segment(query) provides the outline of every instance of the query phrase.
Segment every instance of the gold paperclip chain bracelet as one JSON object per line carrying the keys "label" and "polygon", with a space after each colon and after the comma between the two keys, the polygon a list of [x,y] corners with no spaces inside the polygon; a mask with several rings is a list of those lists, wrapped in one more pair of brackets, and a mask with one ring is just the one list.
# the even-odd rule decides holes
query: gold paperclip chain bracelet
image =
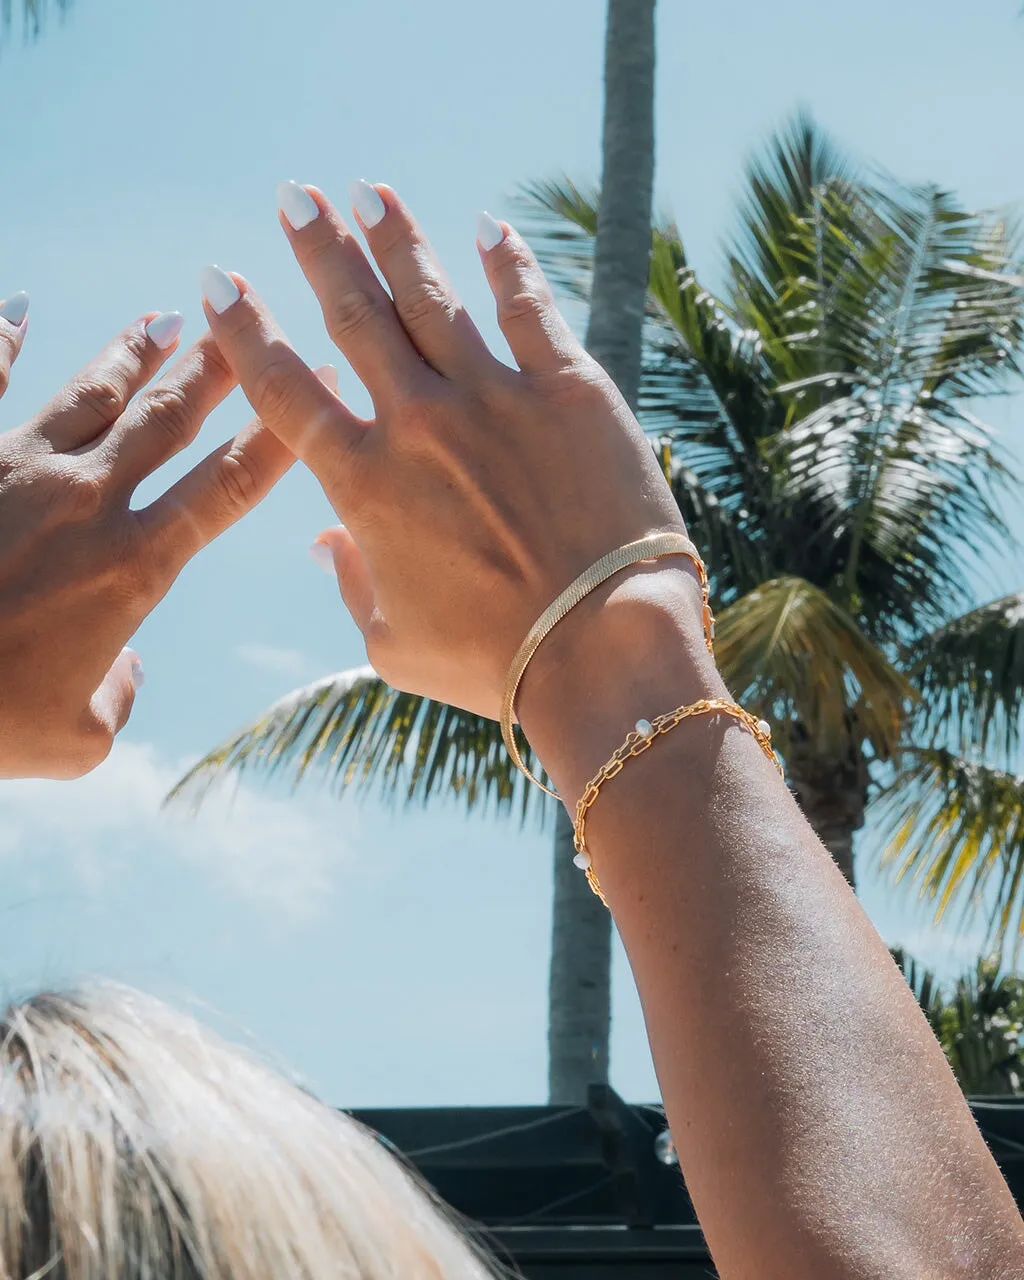
{"label": "gold paperclip chain bracelet", "polygon": [[607,907],[607,902],[594,870],[590,854],[586,847],[585,830],[588,812],[596,800],[604,783],[620,773],[628,761],[646,752],[658,737],[669,732],[685,720],[697,716],[722,714],[737,720],[749,731],[781,774],[783,769],[771,743],[771,729],[768,722],[756,718],[740,706],[726,699],[710,698],[680,707],[651,721],[640,720],[625,740],[587,785],[577,804],[574,825],[575,862],[585,873],[591,889]]}

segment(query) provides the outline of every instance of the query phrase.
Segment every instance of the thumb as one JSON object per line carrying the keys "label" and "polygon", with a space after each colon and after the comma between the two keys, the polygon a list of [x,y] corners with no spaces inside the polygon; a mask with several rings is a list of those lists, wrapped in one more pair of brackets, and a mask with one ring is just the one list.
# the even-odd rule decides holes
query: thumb
{"label": "thumb", "polygon": [[375,603],[373,587],[367,565],[351,534],[345,526],[339,525],[323,530],[310,549],[310,554],[316,564],[326,572],[336,575],[343,601],[360,630],[365,634],[374,613]]}

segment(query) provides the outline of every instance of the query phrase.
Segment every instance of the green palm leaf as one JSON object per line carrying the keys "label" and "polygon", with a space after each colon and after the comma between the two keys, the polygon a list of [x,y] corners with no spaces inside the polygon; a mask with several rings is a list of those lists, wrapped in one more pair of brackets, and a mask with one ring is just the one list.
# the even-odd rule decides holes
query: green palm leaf
{"label": "green palm leaf", "polygon": [[904,669],[920,691],[924,729],[933,735],[953,726],[962,738],[983,750],[996,737],[1007,755],[1019,744],[1024,694],[1024,593],[1014,593],[978,607],[916,640],[905,654]]}
{"label": "green palm leaf", "polygon": [[[964,599],[969,582],[961,558],[949,558],[947,547],[971,530],[983,543],[1008,536],[993,498],[1009,474],[988,433],[964,405],[964,398],[1000,394],[1018,368],[1024,295],[1012,274],[1020,251],[1019,233],[1000,218],[961,211],[950,196],[935,189],[876,189],[861,185],[845,217],[850,224],[849,254],[871,283],[840,291],[827,318],[818,312],[807,335],[806,374],[780,388],[787,394],[811,393],[812,402],[823,386],[836,392],[790,425],[774,444],[792,496],[827,513],[826,528],[843,547],[843,582],[852,599],[869,595],[860,582],[864,551],[873,551],[883,564],[912,564],[922,569],[903,590],[914,592],[916,612],[930,605],[939,615],[952,595]],[[822,350],[819,323],[834,329]],[[813,227],[805,228],[806,254],[811,256]]]}
{"label": "green palm leaf", "polygon": [[932,973],[915,962],[899,947],[891,953],[930,1024],[963,1091],[973,1095],[1020,1094],[1024,1085],[1024,979],[1004,973],[998,956],[979,958],[975,969],[959,977],[948,997]]}
{"label": "green palm leaf", "polygon": [[[27,38],[39,37],[49,6],[49,0],[22,0],[21,9],[23,30]],[[10,27],[13,15],[13,0],[0,0],[0,30],[6,32]],[[64,16],[70,7],[72,0],[52,0],[53,6],[60,16]]]}
{"label": "green palm leaf", "polygon": [[[760,580],[764,559],[759,550],[763,527],[749,520],[748,509],[764,510],[768,502],[763,467],[757,462],[757,442],[769,429],[775,408],[759,360],[757,335],[743,334],[731,321],[727,307],[697,283],[674,224],[665,223],[653,229],[647,329],[639,414],[644,429],[671,448],[670,478],[692,534],[706,551],[717,597],[726,600]],[[597,221],[597,196],[566,180],[528,185],[519,198],[532,245],[555,287],[577,300],[587,300]]]}
{"label": "green palm leaf", "polygon": [[782,752],[790,724],[799,723],[802,737],[811,740],[821,751],[842,756],[867,739],[877,756],[885,760],[897,749],[908,707],[916,695],[911,685],[847,614],[822,591],[801,578],[778,578],[763,584],[726,608],[718,617],[716,653],[723,675],[740,702],[758,708],[776,721]]}
{"label": "green palm leaf", "polygon": [[[198,762],[171,791],[168,801],[188,801],[196,808],[214,785],[247,772],[288,779],[296,786],[312,772],[329,778],[337,790],[378,784],[384,796],[424,801],[438,793],[455,794],[471,809],[486,809],[491,802],[499,812],[518,806],[524,819],[542,796],[511,763],[495,721],[389,688],[369,666],[334,674],[292,691]],[[520,742],[524,758],[534,769],[539,767],[525,741]]]}
{"label": "green palm leaf", "polygon": [[897,882],[905,880],[917,888],[921,898],[934,904],[936,922],[942,921],[953,904],[960,904],[960,927],[976,916],[989,892],[995,905],[987,921],[993,946],[1012,940],[1015,955],[1024,935],[1024,778],[959,756],[941,747],[906,749],[894,779],[881,796],[876,810],[885,844],[884,864],[895,868]]}

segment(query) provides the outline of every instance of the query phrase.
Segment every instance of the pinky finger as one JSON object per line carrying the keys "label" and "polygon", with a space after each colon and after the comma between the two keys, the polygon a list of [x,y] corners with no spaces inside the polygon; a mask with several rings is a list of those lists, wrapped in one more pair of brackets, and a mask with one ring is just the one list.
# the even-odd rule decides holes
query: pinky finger
{"label": "pinky finger", "polygon": [[13,295],[0,304],[0,397],[6,392],[10,379],[11,369],[21,350],[27,327],[28,295],[22,292]]}
{"label": "pinky finger", "polygon": [[498,323],[521,371],[527,374],[557,372],[578,362],[584,355],[583,348],[556,306],[546,277],[532,252],[521,237],[509,226],[484,213],[479,218],[477,241],[489,285],[496,300]]}

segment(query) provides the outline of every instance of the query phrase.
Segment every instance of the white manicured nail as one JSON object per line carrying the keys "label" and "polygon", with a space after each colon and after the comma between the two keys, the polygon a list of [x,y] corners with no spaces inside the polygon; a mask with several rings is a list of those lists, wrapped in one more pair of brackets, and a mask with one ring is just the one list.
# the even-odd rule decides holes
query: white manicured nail
{"label": "white manicured nail", "polygon": [[336,572],[333,555],[329,547],[323,543],[316,540],[309,549],[310,556],[316,566],[328,575],[336,577]]}
{"label": "white manicured nail", "polygon": [[337,394],[339,391],[339,377],[337,368],[331,364],[327,364],[318,368],[314,371],[319,380],[332,391]]}
{"label": "white manicured nail", "polygon": [[350,190],[351,202],[354,209],[364,227],[368,229],[377,225],[384,218],[386,211],[386,207],[382,198],[372,185],[362,178],[353,183]]}
{"label": "white manicured nail", "polygon": [[485,251],[489,251],[501,243],[505,237],[505,231],[501,224],[485,211],[478,214],[477,239],[480,245]]}
{"label": "white manicured nail", "polygon": [[159,314],[146,325],[146,334],[159,350],[166,350],[173,346],[180,334],[185,320],[180,312],[173,311]]}
{"label": "white manicured nail", "polygon": [[281,182],[277,191],[279,208],[293,230],[301,230],[315,220],[319,215],[320,210],[316,202],[301,185],[293,181]]}
{"label": "white manicured nail", "polygon": [[29,306],[29,295],[23,291],[17,293],[6,299],[0,307],[0,317],[15,327],[19,327],[25,319]]}
{"label": "white manicured nail", "polygon": [[232,277],[218,266],[210,265],[203,269],[200,279],[202,293],[216,314],[222,314],[240,298],[240,292]]}
{"label": "white manicured nail", "polygon": [[137,653],[129,647],[125,647],[122,651],[122,656],[130,656],[132,660],[131,665],[131,675],[133,686],[136,691],[141,688],[145,681],[143,666],[141,659]]}

